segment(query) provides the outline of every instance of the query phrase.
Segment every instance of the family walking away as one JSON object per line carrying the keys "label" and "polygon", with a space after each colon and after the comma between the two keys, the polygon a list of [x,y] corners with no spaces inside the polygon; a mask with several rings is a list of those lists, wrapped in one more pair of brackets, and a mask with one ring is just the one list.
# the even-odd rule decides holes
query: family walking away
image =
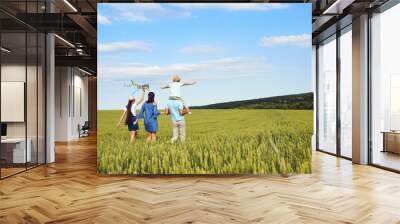
{"label": "family walking away", "polygon": [[[135,84],[132,80],[130,86],[134,86],[142,91],[141,98],[137,101],[133,95],[136,91],[129,97],[128,102],[117,124],[119,128],[125,117],[125,125],[127,125],[130,136],[130,142],[131,144],[135,143],[136,138],[138,134],[139,128],[138,120],[143,118],[145,131],[148,132],[147,141],[155,142],[157,138],[158,124],[157,117],[161,115],[169,115],[172,123],[172,135],[171,142],[174,143],[179,139],[181,142],[185,142],[186,132],[186,125],[184,116],[187,114],[191,114],[189,107],[181,96],[181,86],[192,85],[196,83],[195,81],[187,82],[182,81],[179,75],[174,75],[172,78],[172,82],[160,88],[163,89],[170,89],[169,99],[163,112],[158,110],[154,92],[149,92],[147,101],[144,102],[144,98],[145,92],[149,90],[149,84],[141,85]],[[140,106],[140,111],[138,115],[135,113]]]}

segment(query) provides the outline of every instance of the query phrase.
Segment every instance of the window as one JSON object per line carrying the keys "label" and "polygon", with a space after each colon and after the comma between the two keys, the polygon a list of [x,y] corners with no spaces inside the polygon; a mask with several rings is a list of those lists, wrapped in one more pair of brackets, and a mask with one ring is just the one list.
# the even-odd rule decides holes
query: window
{"label": "window", "polygon": [[333,36],[318,46],[318,52],[318,125],[318,149],[324,151],[332,153],[336,153],[336,83],[336,36]]}
{"label": "window", "polygon": [[345,157],[352,158],[352,37],[351,26],[349,26],[341,31],[340,42],[340,123],[340,144],[341,142],[340,150],[340,154]]}
{"label": "window", "polygon": [[[40,32],[7,14],[0,12],[0,16],[4,21],[0,25],[0,45],[1,49],[0,66],[0,79],[1,83],[0,88],[1,92],[0,103],[2,137],[0,147],[0,178],[4,178],[11,175],[18,173],[45,163],[45,65],[45,60],[46,56],[45,47],[45,34]],[[44,5],[44,1],[24,2],[6,2],[0,1],[0,7],[4,6],[8,9],[23,15],[23,13],[43,13],[41,5]]]}
{"label": "window", "polygon": [[371,157],[373,164],[397,170],[400,170],[400,100],[400,65],[399,61],[400,43],[400,34],[398,31],[398,21],[400,21],[400,4],[399,4],[379,14],[375,14],[371,19],[371,38],[372,42],[371,57],[372,61],[371,82],[371,109],[370,113],[371,125],[371,138],[372,142]]}

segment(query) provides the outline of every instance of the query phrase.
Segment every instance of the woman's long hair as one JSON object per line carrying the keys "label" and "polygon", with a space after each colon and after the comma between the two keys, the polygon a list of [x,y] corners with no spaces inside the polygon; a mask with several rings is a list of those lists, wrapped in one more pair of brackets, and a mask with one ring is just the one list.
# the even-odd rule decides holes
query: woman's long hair
{"label": "woman's long hair", "polygon": [[129,99],[128,102],[127,108],[127,112],[125,121],[125,125],[129,125],[128,124],[133,122],[132,119],[133,114],[132,113],[131,109],[132,105],[133,104],[135,100],[133,99]]}
{"label": "woman's long hair", "polygon": [[155,93],[153,92],[149,92],[148,94],[148,98],[147,103],[154,103]]}

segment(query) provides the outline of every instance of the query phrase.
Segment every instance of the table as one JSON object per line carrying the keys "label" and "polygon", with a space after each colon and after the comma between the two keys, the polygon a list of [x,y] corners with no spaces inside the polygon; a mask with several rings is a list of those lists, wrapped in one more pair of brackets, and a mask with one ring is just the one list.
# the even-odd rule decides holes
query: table
{"label": "table", "polygon": [[384,134],[383,135],[383,148],[382,152],[390,152],[398,154],[400,154],[400,131],[384,131],[380,133]]}
{"label": "table", "polygon": [[[32,143],[30,138],[27,138],[25,143],[25,138],[8,138],[4,139],[1,139],[2,151],[1,153],[3,158],[7,161],[5,162],[17,164],[22,163],[31,162],[31,145]],[[25,152],[25,148],[26,142],[28,143]]]}

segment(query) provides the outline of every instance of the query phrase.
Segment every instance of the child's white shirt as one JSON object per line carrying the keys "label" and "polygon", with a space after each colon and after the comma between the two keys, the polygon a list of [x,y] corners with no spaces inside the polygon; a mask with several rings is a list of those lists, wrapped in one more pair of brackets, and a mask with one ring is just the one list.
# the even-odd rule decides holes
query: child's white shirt
{"label": "child's white shirt", "polygon": [[[131,104],[131,112],[133,116],[136,116],[136,112],[137,102],[135,102]],[[127,106],[125,106],[124,110],[127,111]]]}
{"label": "child's white shirt", "polygon": [[181,86],[183,86],[183,82],[173,82],[169,84],[170,92],[170,96],[177,97],[181,97]]}

